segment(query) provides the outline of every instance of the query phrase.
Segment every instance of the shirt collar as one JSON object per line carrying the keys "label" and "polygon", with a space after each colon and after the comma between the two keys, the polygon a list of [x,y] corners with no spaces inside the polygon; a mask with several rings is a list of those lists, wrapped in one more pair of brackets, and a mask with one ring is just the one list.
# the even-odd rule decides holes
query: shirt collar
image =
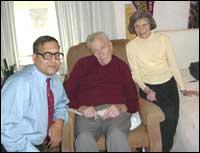
{"label": "shirt collar", "polygon": [[41,85],[45,84],[46,86],[46,81],[48,78],[52,78],[53,76],[54,75],[48,76],[46,75],[39,70],[36,66],[35,64],[34,67],[36,73],[35,74],[37,79],[40,83]]}

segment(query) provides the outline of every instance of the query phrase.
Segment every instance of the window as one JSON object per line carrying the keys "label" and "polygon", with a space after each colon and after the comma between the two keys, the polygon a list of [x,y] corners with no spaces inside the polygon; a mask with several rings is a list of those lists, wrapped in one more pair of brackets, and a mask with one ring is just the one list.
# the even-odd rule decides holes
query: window
{"label": "window", "polygon": [[55,9],[55,5],[53,1],[15,1],[14,4],[15,19],[16,31],[17,44],[19,55],[19,63],[22,67],[24,65],[31,64],[32,62],[32,55],[33,51],[32,47],[33,43],[39,36],[44,35],[49,35],[55,37],[59,42],[59,37],[58,28]]}

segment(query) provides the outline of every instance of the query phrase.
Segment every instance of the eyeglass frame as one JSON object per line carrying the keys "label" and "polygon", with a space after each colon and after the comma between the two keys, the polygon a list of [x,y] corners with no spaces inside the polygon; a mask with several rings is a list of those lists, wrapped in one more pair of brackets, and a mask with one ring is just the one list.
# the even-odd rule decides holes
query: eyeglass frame
{"label": "eyeglass frame", "polygon": [[[54,56],[56,60],[62,60],[64,58],[64,54],[60,52],[58,52],[52,53],[48,51],[43,53],[42,53],[39,51],[38,50],[35,54],[41,55],[44,60],[48,60],[52,59],[52,56]],[[56,53],[58,55],[59,53],[59,59],[57,59]],[[45,55],[51,55],[49,57],[45,58]],[[60,57],[61,57],[61,58],[60,59]]]}

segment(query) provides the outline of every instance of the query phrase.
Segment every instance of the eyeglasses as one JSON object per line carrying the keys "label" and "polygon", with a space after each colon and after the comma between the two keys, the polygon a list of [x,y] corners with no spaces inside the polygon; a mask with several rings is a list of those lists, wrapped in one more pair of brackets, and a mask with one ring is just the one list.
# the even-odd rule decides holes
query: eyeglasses
{"label": "eyeglasses", "polygon": [[64,54],[59,52],[52,53],[50,52],[46,52],[42,53],[40,52],[36,52],[36,54],[40,55],[44,58],[42,59],[49,60],[53,57],[51,56],[54,56],[56,60],[62,60],[64,56]]}

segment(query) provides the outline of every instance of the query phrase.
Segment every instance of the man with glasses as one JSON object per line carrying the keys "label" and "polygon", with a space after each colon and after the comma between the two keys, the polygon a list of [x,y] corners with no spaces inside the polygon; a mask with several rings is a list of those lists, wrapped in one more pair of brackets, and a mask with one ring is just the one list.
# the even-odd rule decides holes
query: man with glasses
{"label": "man with glasses", "polygon": [[18,152],[31,152],[42,151],[49,152],[51,151],[56,152],[60,152],[60,145],[62,138],[63,123],[67,121],[66,104],[68,103],[68,99],[66,95],[60,78],[56,73],[59,69],[63,57],[63,53],[60,53],[60,47],[58,41],[54,38],[50,36],[41,36],[33,43],[33,54],[32,56],[34,64],[28,66],[8,78],[3,86],[1,93],[1,151]]}

